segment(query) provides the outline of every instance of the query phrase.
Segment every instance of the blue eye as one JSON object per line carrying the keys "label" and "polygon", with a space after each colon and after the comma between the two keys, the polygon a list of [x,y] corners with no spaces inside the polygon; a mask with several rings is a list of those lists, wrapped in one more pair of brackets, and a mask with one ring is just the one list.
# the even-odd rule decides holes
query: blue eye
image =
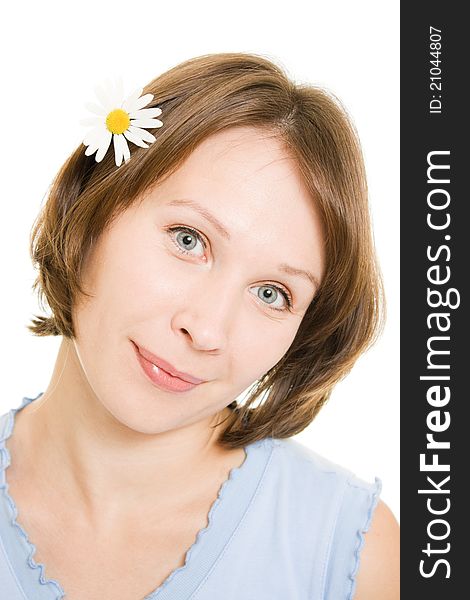
{"label": "blue eye", "polygon": [[[178,226],[167,229],[172,234],[171,236],[176,246],[177,250],[184,254],[192,254],[192,251],[196,246],[199,241],[201,244],[204,251],[206,247],[206,243],[199,233],[191,228]],[[173,234],[177,231],[176,235]]]}
{"label": "blue eye", "polygon": [[280,293],[286,301],[286,306],[282,308],[271,306],[269,306],[272,310],[281,311],[291,310],[292,306],[292,299],[290,295],[287,291],[280,287],[273,284],[265,284],[261,286],[254,286],[260,290],[264,290],[261,292],[259,291],[255,294],[264,301],[266,300],[270,301],[272,297],[272,289],[276,290],[274,297],[274,301],[267,302],[268,305],[275,301]]}
{"label": "blue eye", "polygon": [[[203,254],[198,257],[202,257],[207,245],[203,237],[194,229],[184,226],[175,226],[167,229],[178,251],[183,254],[192,255],[192,250],[200,243],[202,247]],[[273,310],[280,312],[291,311],[293,305],[290,293],[285,289],[279,286],[272,284],[265,284],[261,286],[254,286],[260,290],[265,290],[261,292],[258,291],[257,296],[259,298]],[[275,295],[275,300],[279,293],[286,300],[286,306],[282,308],[271,306],[272,289],[276,290]]]}

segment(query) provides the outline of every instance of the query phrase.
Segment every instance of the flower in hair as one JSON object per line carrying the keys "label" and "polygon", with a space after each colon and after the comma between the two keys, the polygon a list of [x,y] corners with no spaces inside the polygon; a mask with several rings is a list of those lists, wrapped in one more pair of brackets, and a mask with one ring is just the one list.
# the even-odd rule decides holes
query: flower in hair
{"label": "flower in hair", "polygon": [[113,139],[116,166],[120,166],[123,158],[126,163],[130,158],[130,152],[127,140],[142,148],[148,148],[150,144],[156,141],[155,137],[145,129],[159,128],[163,125],[162,121],[155,118],[161,114],[161,109],[157,107],[145,108],[154,98],[153,94],[142,95],[143,89],[139,88],[128,96],[124,97],[122,80],[120,79],[115,83],[108,82],[101,86],[95,86],[95,92],[100,104],[89,102],[84,105],[96,116],[81,120],[82,125],[90,125],[94,126],[85,136],[83,143],[87,147],[85,154],[89,156],[96,152],[95,159],[97,163],[103,159]]}

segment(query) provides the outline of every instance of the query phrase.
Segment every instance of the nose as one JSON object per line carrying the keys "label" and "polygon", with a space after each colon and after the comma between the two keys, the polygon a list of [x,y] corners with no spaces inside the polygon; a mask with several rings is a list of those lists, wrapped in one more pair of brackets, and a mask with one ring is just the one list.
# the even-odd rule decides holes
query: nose
{"label": "nose", "polygon": [[182,303],[176,311],[172,320],[172,328],[178,332],[182,332],[190,337],[193,347],[200,350],[223,351],[226,347],[232,331],[236,328],[236,324],[241,305],[240,281],[236,282],[234,277],[214,278],[207,277],[196,286],[188,286]]}

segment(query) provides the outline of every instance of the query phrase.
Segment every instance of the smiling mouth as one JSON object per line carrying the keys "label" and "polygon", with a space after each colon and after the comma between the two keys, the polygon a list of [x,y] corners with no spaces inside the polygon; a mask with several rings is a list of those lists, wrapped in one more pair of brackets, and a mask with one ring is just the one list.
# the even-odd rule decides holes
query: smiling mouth
{"label": "smiling mouth", "polygon": [[140,352],[140,348],[133,342],[135,352],[139,363],[148,379],[156,386],[166,391],[179,392],[189,391],[199,385],[198,383],[192,383],[171,374],[165,370],[160,366],[149,360]]}

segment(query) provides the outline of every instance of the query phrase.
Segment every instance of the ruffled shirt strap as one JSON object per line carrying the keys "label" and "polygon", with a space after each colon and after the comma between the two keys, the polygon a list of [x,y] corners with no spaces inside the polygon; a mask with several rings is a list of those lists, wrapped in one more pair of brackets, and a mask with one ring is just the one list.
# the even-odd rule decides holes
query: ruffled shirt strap
{"label": "ruffled shirt strap", "polygon": [[369,529],[375,509],[378,503],[382,487],[382,480],[376,476],[374,483],[365,482],[352,474],[345,482],[343,494],[329,546],[330,555],[325,581],[324,600],[353,600],[357,581],[357,573],[359,569],[361,553],[365,540],[364,535]]}
{"label": "ruffled shirt strap", "polygon": [[11,457],[5,441],[12,435],[16,413],[30,403],[40,397],[42,393],[34,398],[24,397],[20,406],[12,409],[0,417],[0,597],[11,600],[59,600],[65,596],[64,591],[57,581],[46,578],[44,565],[35,561],[34,556],[36,548],[30,541],[26,532],[17,520],[18,511],[14,501],[8,491],[6,472],[11,462]]}

